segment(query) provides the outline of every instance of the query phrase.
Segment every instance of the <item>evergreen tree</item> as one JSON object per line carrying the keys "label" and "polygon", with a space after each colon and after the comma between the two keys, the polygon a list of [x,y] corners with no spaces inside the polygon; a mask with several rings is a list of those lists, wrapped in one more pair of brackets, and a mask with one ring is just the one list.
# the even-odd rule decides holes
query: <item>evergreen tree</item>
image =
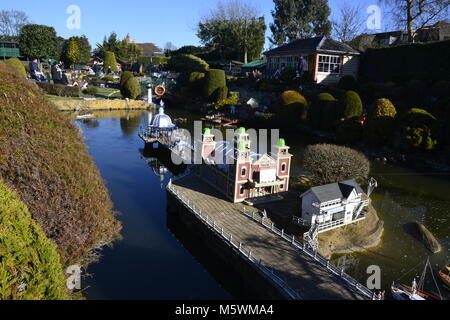
{"label": "evergreen tree", "polygon": [[55,29],[44,25],[36,25],[32,24],[30,25],[25,25],[21,30],[19,38],[20,49],[22,54],[23,55],[28,58],[59,58],[59,53],[57,52],[58,40]]}
{"label": "evergreen tree", "polygon": [[329,18],[331,11],[326,0],[274,0],[275,6],[275,10],[271,12],[275,22],[270,25],[272,36],[269,40],[276,45],[281,45],[295,40],[301,38],[307,38],[317,36],[326,36],[330,35],[332,26]]}

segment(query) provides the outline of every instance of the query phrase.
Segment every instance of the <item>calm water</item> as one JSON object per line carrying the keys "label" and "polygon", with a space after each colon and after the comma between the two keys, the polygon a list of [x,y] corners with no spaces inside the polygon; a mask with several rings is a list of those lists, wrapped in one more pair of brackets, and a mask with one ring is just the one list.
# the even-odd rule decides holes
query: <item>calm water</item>
{"label": "calm water", "polygon": [[[238,280],[206,251],[167,213],[165,187],[172,174],[164,172],[161,162],[168,164],[162,159],[157,160],[155,155],[144,153],[143,143],[137,136],[140,125],[146,125],[147,113],[138,111],[121,111],[117,112],[97,112],[97,119],[82,122],[74,121],[82,131],[90,152],[107,184],[115,207],[123,224],[123,239],[114,243],[114,247],[102,250],[102,257],[99,263],[91,265],[87,271],[92,276],[84,279],[85,295],[90,299],[226,299],[251,297],[251,293],[243,292]],[[367,277],[365,271],[369,265],[379,265],[382,271],[382,286],[387,291],[393,280],[409,284],[413,276],[420,273],[427,256],[431,256],[431,261],[436,270],[450,259],[450,225],[448,220],[450,216],[450,180],[437,175],[417,173],[398,167],[374,164],[372,174],[378,181],[380,186],[374,193],[372,198],[381,218],[385,221],[385,231],[382,244],[378,247],[361,253],[335,257],[333,263],[346,267],[347,272],[364,282]],[[443,251],[435,255],[430,254],[423,245],[405,231],[405,225],[416,220],[422,222],[438,237],[443,247]],[[294,155],[298,154],[307,142],[287,137],[287,142],[292,148]],[[188,117],[190,121],[197,117],[172,110],[168,112],[173,118]],[[301,171],[297,156],[294,160],[294,173]],[[183,169],[170,167],[172,172],[179,173]]]}

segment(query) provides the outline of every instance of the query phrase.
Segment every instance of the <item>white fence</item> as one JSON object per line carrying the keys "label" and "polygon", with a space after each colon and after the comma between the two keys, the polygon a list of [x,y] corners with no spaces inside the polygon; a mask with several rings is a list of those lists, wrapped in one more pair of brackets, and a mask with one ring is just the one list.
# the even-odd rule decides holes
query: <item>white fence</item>
{"label": "white fence", "polygon": [[[243,243],[234,240],[232,234],[228,233],[219,225],[214,221],[210,220],[208,215],[203,214],[200,209],[196,207],[192,202],[176,190],[170,181],[167,187],[168,191],[180,200],[185,207],[212,230],[223,238],[226,242],[229,245],[242,255],[246,260],[250,261],[253,266],[274,283],[284,292],[289,299],[296,300],[303,300],[298,291],[291,289],[285,281],[272,269],[264,264],[261,259],[259,259],[253,255],[251,250],[245,250]],[[190,173],[185,174],[176,178],[179,179]]]}

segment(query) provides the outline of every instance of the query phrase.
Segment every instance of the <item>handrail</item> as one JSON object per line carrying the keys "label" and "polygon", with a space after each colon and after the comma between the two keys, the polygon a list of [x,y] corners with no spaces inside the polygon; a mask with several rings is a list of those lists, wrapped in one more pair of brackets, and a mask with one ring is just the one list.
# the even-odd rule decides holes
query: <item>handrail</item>
{"label": "handrail", "polygon": [[[302,296],[295,290],[289,287],[285,281],[281,277],[277,275],[273,269],[263,264],[262,260],[255,257],[250,250],[246,252],[243,248],[243,244],[233,241],[233,235],[229,233],[225,232],[224,228],[219,226],[215,221],[211,221],[207,215],[202,214],[201,210],[200,210],[184,196],[178,193],[171,180],[167,186],[167,190],[180,200],[185,207],[210,228],[221,236],[230,245],[234,248],[248,260],[260,271],[268,278],[281,288],[290,299],[297,300],[303,300]],[[181,177],[177,177],[177,179],[181,179]]]}

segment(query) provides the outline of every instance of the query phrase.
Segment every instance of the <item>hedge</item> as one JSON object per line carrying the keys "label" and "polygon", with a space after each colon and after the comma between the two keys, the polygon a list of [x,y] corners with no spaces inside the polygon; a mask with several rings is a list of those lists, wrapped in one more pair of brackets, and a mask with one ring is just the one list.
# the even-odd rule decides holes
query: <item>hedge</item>
{"label": "hedge", "polygon": [[317,97],[312,111],[313,115],[312,118],[318,123],[315,123],[320,129],[325,130],[332,130],[334,126],[334,122],[339,119],[339,110],[337,105],[337,101],[331,94],[327,93],[320,93]]}
{"label": "hedge", "polygon": [[126,81],[122,87],[121,85],[121,91],[122,95],[124,98],[135,99],[141,94],[141,87],[137,80],[133,76]]}
{"label": "hedge", "polygon": [[359,94],[354,91],[349,90],[345,94],[343,104],[343,116],[347,119],[355,117],[360,117],[363,113],[363,105],[360,97]]}
{"label": "hedge", "polygon": [[27,78],[27,73],[23,64],[19,59],[15,58],[11,58],[5,61],[6,65],[12,69],[18,76],[25,78]]}
{"label": "hedge", "polygon": [[385,144],[392,141],[392,138],[395,127],[395,117],[397,113],[396,109],[390,100],[382,98],[377,100],[366,121],[363,132],[365,140],[371,144],[376,145],[380,145]]}
{"label": "hedge", "polygon": [[340,78],[338,86],[342,89],[347,90],[353,90],[357,89],[358,85],[358,84],[355,78],[351,75],[345,75]]}
{"label": "hedge", "polygon": [[226,87],[226,79],[224,70],[216,69],[209,69],[206,73],[204,87],[204,94],[205,98],[211,101],[213,101],[215,97],[214,96],[215,91],[220,88]]}
{"label": "hedge", "polygon": [[192,72],[189,76],[189,85],[190,95],[195,97],[202,94],[202,89],[204,88],[205,78],[205,73],[197,72]]}
{"label": "hedge", "polygon": [[117,65],[117,61],[114,52],[106,51],[105,53],[105,57],[103,65],[103,71],[106,75],[108,72],[109,67],[112,69],[110,70],[117,73],[118,72],[119,72]]}
{"label": "hedge", "polygon": [[81,91],[79,87],[75,86],[67,86],[58,84],[44,83],[40,82],[36,82],[37,85],[48,94],[57,96],[66,97],[80,97],[81,95]]}
{"label": "hedge", "polygon": [[169,57],[139,57],[137,61],[140,64],[144,67],[144,69],[148,67],[149,66],[164,64],[162,65],[167,64],[170,59]]}
{"label": "hedge", "polygon": [[293,90],[289,90],[283,92],[280,97],[280,107],[278,113],[281,117],[281,123],[291,123],[295,125],[307,118],[308,108],[308,103],[305,97],[297,91]]}
{"label": "hedge", "polygon": [[192,72],[200,72],[205,73],[209,68],[207,62],[193,55],[178,55],[180,56],[173,57],[168,61],[167,65],[167,69],[171,70],[176,72],[183,73],[188,77]]}

